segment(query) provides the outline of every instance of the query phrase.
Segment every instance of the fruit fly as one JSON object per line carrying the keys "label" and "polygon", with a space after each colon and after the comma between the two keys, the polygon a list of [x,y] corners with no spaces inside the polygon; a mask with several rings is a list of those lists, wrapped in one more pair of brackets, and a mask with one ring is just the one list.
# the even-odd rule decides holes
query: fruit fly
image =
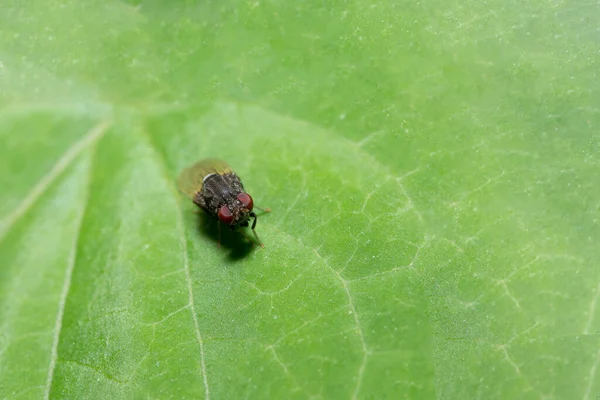
{"label": "fruit fly", "polygon": [[[255,230],[257,220],[257,216],[253,211],[254,206],[252,197],[246,192],[240,179],[226,162],[216,159],[204,159],[181,171],[178,181],[179,189],[191,199],[195,204],[227,225],[233,230],[239,227],[248,227],[250,218],[253,218],[251,229],[258,243],[264,247]],[[267,209],[263,211],[271,211]]]}

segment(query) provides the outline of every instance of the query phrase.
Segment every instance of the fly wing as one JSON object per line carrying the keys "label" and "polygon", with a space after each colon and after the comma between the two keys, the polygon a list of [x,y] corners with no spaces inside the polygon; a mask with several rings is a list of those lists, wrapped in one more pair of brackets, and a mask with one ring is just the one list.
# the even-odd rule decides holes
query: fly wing
{"label": "fly wing", "polygon": [[190,199],[194,200],[196,196],[202,189],[204,177],[213,174],[223,175],[232,172],[231,167],[224,161],[216,159],[204,159],[183,170],[178,179],[178,184],[180,191],[187,195]]}

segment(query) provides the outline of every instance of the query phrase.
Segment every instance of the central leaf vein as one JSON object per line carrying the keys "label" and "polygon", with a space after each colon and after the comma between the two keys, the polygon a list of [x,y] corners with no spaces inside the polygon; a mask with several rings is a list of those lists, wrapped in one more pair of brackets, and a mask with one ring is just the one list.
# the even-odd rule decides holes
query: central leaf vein
{"label": "central leaf vein", "polygon": [[152,150],[154,157],[161,168],[163,177],[173,196],[177,214],[177,227],[182,247],[184,270],[188,294],[188,305],[191,312],[194,325],[194,331],[199,346],[200,354],[200,361],[203,378],[203,382],[205,389],[205,400],[210,400],[210,394],[205,360],[204,345],[204,341],[200,329],[195,307],[192,280],[190,272],[188,251],[187,244],[187,239],[184,227],[183,214],[177,193],[173,183],[169,176],[165,162],[158,151],[153,144],[151,139],[147,133],[140,130],[141,135]]}

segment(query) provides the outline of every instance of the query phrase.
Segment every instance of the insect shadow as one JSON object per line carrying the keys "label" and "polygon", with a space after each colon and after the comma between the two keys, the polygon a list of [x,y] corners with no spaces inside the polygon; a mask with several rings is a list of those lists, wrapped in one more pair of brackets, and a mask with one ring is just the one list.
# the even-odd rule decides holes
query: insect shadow
{"label": "insect shadow", "polygon": [[199,234],[213,241],[215,245],[228,252],[228,258],[233,261],[237,261],[243,259],[252,251],[255,246],[252,242],[239,231],[232,231],[229,227],[224,225],[217,219],[201,210],[196,211],[197,219],[197,230]]}

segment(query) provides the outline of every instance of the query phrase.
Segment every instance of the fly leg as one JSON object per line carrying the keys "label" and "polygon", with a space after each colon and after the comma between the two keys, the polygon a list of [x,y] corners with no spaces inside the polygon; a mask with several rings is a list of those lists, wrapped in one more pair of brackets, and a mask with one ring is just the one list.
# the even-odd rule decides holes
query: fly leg
{"label": "fly leg", "polygon": [[[259,238],[255,230],[255,229],[257,222],[257,215],[253,212],[251,212],[249,216],[254,218],[254,220],[252,224],[251,229],[255,237],[257,242],[262,246],[260,247],[264,247],[264,245],[260,239]],[[270,209],[269,210],[270,212]]]}
{"label": "fly leg", "polygon": [[264,213],[266,213],[271,212],[271,208],[264,208],[264,209],[257,206],[254,206],[254,208],[259,210]]}
{"label": "fly leg", "polygon": [[218,246],[220,249],[221,245],[221,222],[219,221],[217,221],[218,227]]}

